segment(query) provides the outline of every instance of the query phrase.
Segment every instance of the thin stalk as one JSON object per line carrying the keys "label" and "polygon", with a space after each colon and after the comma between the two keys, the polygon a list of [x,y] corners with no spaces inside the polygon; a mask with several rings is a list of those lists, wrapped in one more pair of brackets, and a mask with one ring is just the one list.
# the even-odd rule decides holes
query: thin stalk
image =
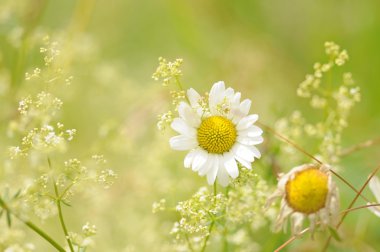
{"label": "thin stalk", "polygon": [[17,214],[12,212],[11,210],[4,201],[0,198],[0,205],[2,208],[10,213],[16,218],[27,226],[41,237],[49,243],[54,247],[60,252],[65,252],[65,249],[58,244],[57,242],[41,229],[34,224],[33,222],[29,221],[27,221],[22,218]]}
{"label": "thin stalk", "polygon": [[[60,223],[64,233],[65,237],[66,240],[69,246],[69,248],[71,252],[74,252],[74,248],[72,244],[71,240],[68,233],[68,230],[64,221],[61,203],[61,196],[60,196],[56,181],[53,178],[54,193],[55,191],[56,201],[56,206],[57,206]],[[52,165],[51,161],[49,157],[47,157],[48,165],[50,169],[52,169]]]}
{"label": "thin stalk", "polygon": [[[292,141],[289,139],[283,136],[270,127],[258,122],[258,124],[282,140],[291,145],[298,150],[307,156],[311,158],[320,164],[323,165],[323,162],[319,160]],[[333,173],[336,176],[343,182],[347,185],[356,193],[358,193],[358,191],[346,180],[332,169],[329,169],[329,171]],[[366,197],[360,194],[358,195],[368,202],[370,202]]]}
{"label": "thin stalk", "polygon": [[185,237],[188,244],[189,250],[192,252],[194,252],[194,250],[191,243],[189,238],[187,234],[185,234]]}
{"label": "thin stalk", "polygon": [[[354,187],[345,179],[340,175],[333,170],[331,169],[328,170],[337,177],[352,189],[355,193],[359,194],[359,191]],[[360,198],[361,196],[365,201],[370,202],[364,195],[360,194]]]}
{"label": "thin stalk", "polygon": [[368,148],[374,145],[379,144],[380,144],[380,137],[373,139],[371,139],[366,141],[355,145],[342,150],[339,155],[340,156],[346,156],[354,152],[358,151],[362,149]]}
{"label": "thin stalk", "polygon": [[213,221],[212,221],[210,226],[209,229],[209,233],[206,237],[204,243],[202,247],[201,252],[204,252],[207,246],[207,242],[208,242],[210,235],[211,237],[211,232],[214,226],[215,222]]}
{"label": "thin stalk", "polygon": [[375,204],[370,204],[357,207],[344,210],[344,211],[341,212],[343,213],[341,214],[346,213],[362,209],[373,207],[379,207],[380,205],[379,203]]}
{"label": "thin stalk", "polygon": [[[295,235],[294,235],[285,242],[279,247],[275,250],[274,251],[274,252],[278,252],[285,248],[288,245],[305,233],[308,231],[309,231],[310,228],[308,227],[301,231],[299,234]],[[366,205],[357,207],[344,210],[339,214],[344,214],[358,210],[366,208],[380,206],[380,204],[368,204],[370,205]],[[317,225],[321,224],[319,223],[321,222],[317,222]]]}
{"label": "thin stalk", "polygon": [[309,153],[307,152],[302,148],[292,141],[278,133],[275,130],[268,126],[262,123],[258,122],[257,123],[257,124],[264,128],[271,133],[279,138],[292,146],[296,149],[304,154],[318,163],[322,165],[323,163],[323,162],[319,160],[315,157]]}
{"label": "thin stalk", "polygon": [[54,183],[54,188],[57,199],[56,198],[56,203],[58,211],[59,217],[60,222],[65,236],[65,238],[69,246],[71,252],[74,252],[74,249],[70,238],[68,232],[66,225],[64,221],[62,209],[61,203],[61,199],[59,196],[59,194],[57,186],[55,180]]}
{"label": "thin stalk", "polygon": [[[357,194],[356,195],[350,204],[347,209],[351,209],[356,202],[359,197],[368,184],[369,182],[372,178],[378,171],[380,168],[380,166],[379,166],[374,170],[372,172]],[[344,212],[344,213],[341,219],[337,225],[336,227],[337,231],[341,225],[349,212]],[[323,247],[322,251],[326,251],[331,241],[332,236],[330,235],[327,240],[324,247]]]}

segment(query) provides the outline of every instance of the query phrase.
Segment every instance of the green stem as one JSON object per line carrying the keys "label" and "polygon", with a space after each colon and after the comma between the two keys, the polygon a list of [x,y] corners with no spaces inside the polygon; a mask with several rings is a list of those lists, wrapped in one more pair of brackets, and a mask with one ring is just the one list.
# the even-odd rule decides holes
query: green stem
{"label": "green stem", "polygon": [[192,246],[191,242],[187,234],[185,234],[185,237],[188,244],[189,250],[192,252],[194,252],[194,250]]}
{"label": "green stem", "polygon": [[[69,246],[71,252],[74,252],[74,249],[70,238],[68,232],[66,225],[64,221],[61,203],[61,197],[58,190],[57,184],[54,178],[53,177],[53,182],[54,190],[56,198],[56,206],[57,206],[60,223],[64,233],[65,237],[66,240]],[[49,156],[48,155],[47,159],[50,170],[52,169],[52,164]]]}
{"label": "green stem", "polygon": [[49,236],[42,230],[39,228],[33,223],[29,221],[24,221],[20,219],[26,225],[31,229],[38,234],[47,241],[59,251],[61,252],[65,252],[65,249],[64,249]]}
{"label": "green stem", "polygon": [[[215,219],[214,221],[213,217],[209,228],[208,234],[205,239],[203,245],[201,249],[201,252],[204,252],[207,246],[207,241],[208,243],[209,238],[211,235],[211,233],[215,224]],[[217,185],[215,181],[213,186],[214,192],[214,204],[216,203],[217,189]]]}
{"label": "green stem", "polygon": [[65,252],[65,249],[58,244],[58,243],[42,230],[33,223],[31,221],[27,221],[25,220],[15,213],[13,213],[3,200],[0,197],[0,205],[4,210],[9,212],[10,213],[36,233],[48,242],[59,251],[61,252]]}
{"label": "green stem", "polygon": [[[224,222],[223,240],[223,250],[224,252],[228,252],[229,248],[228,250],[228,238],[227,240],[228,233],[228,229],[226,223],[226,219]],[[225,196],[227,199],[228,201],[229,195],[228,197],[229,187],[228,185],[225,192]],[[226,209],[227,211],[226,207],[224,210],[224,214],[226,214]]]}
{"label": "green stem", "polygon": [[64,221],[62,209],[61,203],[61,199],[59,195],[58,189],[55,180],[54,183],[54,188],[57,199],[56,198],[56,203],[58,210],[59,218],[65,237],[67,242],[69,246],[71,252],[74,252],[74,249],[70,238],[68,232],[66,225]]}

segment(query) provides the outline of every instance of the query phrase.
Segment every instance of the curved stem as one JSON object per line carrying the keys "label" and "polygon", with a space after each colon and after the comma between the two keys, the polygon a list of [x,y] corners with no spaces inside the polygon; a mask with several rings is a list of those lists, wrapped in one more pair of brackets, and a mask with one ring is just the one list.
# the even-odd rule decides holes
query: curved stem
{"label": "curved stem", "polygon": [[354,152],[358,151],[362,149],[368,148],[374,145],[379,144],[380,144],[380,137],[377,138],[369,140],[366,141],[355,145],[342,150],[339,155],[340,156],[346,156]]}
{"label": "curved stem", "polygon": [[[350,204],[347,209],[351,209],[357,200],[372,178],[378,171],[380,168],[380,164],[376,169],[372,171],[372,172],[368,178],[354,198]],[[338,224],[337,223],[336,229],[338,229],[340,227],[348,213],[349,213],[349,211],[345,211],[347,212],[344,212],[342,217]],[[323,247],[322,251],[326,251],[328,247],[331,240],[332,236],[330,235],[327,240],[324,247]]]}
{"label": "curved stem", "polygon": [[292,141],[285,137],[280,134],[270,127],[260,122],[257,122],[257,124],[266,129],[266,130],[271,132],[271,133],[287,143],[291,145],[296,149],[304,154],[315,161],[321,165],[324,163],[309,153],[307,152],[302,148]]}
{"label": "curved stem", "polygon": [[22,222],[32,230],[44,239],[54,247],[60,252],[65,252],[65,249],[61,246],[52,238],[42,230],[33,223],[31,221],[27,221],[22,218],[17,214],[12,212],[11,210],[4,201],[0,198],[0,206],[5,210],[12,214],[13,216]]}
{"label": "curved stem", "polygon": [[[261,126],[266,129],[279,138],[287,143],[291,145],[298,150],[307,156],[311,158],[317,162],[321,165],[323,165],[323,162],[319,160],[292,141],[289,139],[283,136],[270,127],[264,124],[258,122],[257,124]],[[365,200],[365,201],[370,202],[366,197],[362,195],[346,180],[332,169],[329,169],[329,171],[339,178],[342,181],[347,185],[356,193]]]}
{"label": "curved stem", "polygon": [[[299,237],[308,231],[309,231],[310,228],[308,227],[301,231],[299,234],[295,235],[294,235],[285,242],[279,247],[275,250],[274,251],[274,252],[278,252],[285,248],[285,247],[291,243]],[[353,208],[347,209],[341,212],[341,214],[344,214],[358,210],[366,208],[380,206],[380,204],[368,204],[370,205],[366,205]],[[317,225],[321,224],[319,223],[321,222],[317,222]]]}

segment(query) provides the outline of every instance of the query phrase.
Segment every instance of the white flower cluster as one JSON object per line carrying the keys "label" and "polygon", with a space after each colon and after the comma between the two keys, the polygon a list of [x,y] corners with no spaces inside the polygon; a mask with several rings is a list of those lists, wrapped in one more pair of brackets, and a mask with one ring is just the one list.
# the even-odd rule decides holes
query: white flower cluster
{"label": "white flower cluster", "polygon": [[209,234],[209,227],[212,220],[220,217],[223,213],[225,209],[227,201],[226,197],[222,194],[213,195],[206,187],[202,187],[188,200],[177,203],[176,210],[180,215],[181,217],[179,221],[175,223],[170,233],[174,235],[177,242],[186,242],[186,236],[192,236],[193,240],[199,246],[202,242]]}
{"label": "white flower cluster", "polygon": [[159,65],[155,72],[153,73],[152,78],[157,81],[160,80],[162,81],[162,85],[164,86],[168,86],[170,82],[174,79],[174,81],[178,81],[178,77],[182,76],[182,72],[180,68],[183,62],[183,60],[181,59],[177,59],[173,62],[169,62],[165,59],[161,57],[157,60],[159,60]]}
{"label": "white flower cluster", "polygon": [[[336,84],[332,71],[335,66],[342,67],[349,58],[346,50],[341,50],[339,46],[332,42],[325,42],[325,51],[329,59],[327,63],[314,63],[314,73],[307,75],[305,79],[299,86],[297,90],[297,95],[303,98],[309,99],[310,106],[316,110],[320,110],[323,115],[321,121],[314,123],[309,123],[299,111],[295,111],[289,119],[284,118],[279,120],[276,125],[276,130],[294,140],[302,142],[304,134],[312,137],[319,142],[318,151],[323,161],[332,164],[339,162],[339,155],[341,147],[341,137],[343,130],[348,124],[347,120],[352,109],[361,99],[360,88],[354,85],[354,81],[351,73],[344,73],[340,82]],[[289,153],[294,152],[289,145],[284,145],[284,150]]]}

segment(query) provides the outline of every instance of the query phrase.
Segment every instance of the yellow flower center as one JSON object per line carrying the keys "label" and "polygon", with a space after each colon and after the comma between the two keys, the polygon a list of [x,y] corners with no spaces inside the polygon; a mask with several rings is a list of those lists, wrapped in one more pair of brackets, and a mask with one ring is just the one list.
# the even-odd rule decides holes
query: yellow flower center
{"label": "yellow flower center", "polygon": [[235,142],[237,135],[236,129],[234,124],[229,120],[221,116],[212,116],[203,120],[197,132],[197,139],[200,146],[205,150],[210,153],[214,153],[221,154],[230,150]]}
{"label": "yellow flower center", "polygon": [[310,214],[316,212],[325,206],[325,204],[328,192],[328,176],[315,167],[311,167],[307,169],[299,172],[298,172],[293,179],[288,181],[286,185],[286,200],[290,207],[296,211],[306,214]]}

